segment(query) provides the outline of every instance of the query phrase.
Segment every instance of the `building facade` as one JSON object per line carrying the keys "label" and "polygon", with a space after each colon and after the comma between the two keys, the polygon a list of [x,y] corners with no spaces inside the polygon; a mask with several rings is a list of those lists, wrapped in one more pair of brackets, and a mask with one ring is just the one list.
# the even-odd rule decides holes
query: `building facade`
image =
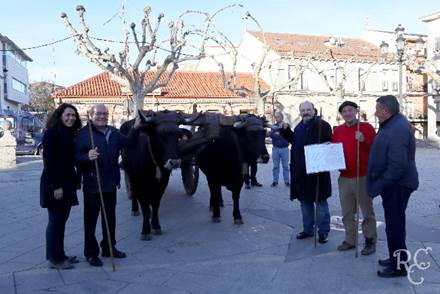
{"label": "building facade", "polygon": [[[252,73],[254,64],[258,63],[264,51],[266,45],[269,49],[264,60],[261,78],[273,89],[273,95],[266,100],[266,104],[274,104],[268,108],[278,109],[284,112],[285,116],[293,125],[300,121],[298,106],[301,102],[308,100],[314,103],[316,108],[332,126],[336,126],[342,122],[337,110],[339,105],[346,100],[356,101],[360,106],[363,119],[378,127],[378,123],[374,115],[375,109],[375,101],[378,96],[388,94],[398,95],[399,85],[399,66],[397,61],[386,57],[378,46],[366,40],[325,36],[318,36],[280,33],[246,32],[237,48],[239,57],[236,69],[241,72],[247,71]],[[222,50],[218,47],[213,47],[206,54],[213,57],[200,61],[198,69],[203,70],[215,70],[220,62],[229,70],[233,63],[226,54],[221,55]],[[404,71],[403,76],[403,89],[407,88],[407,77]],[[418,135],[422,136],[423,130]]]}
{"label": "building facade", "polygon": [[29,82],[27,66],[27,62],[31,62],[32,60],[28,55],[6,36],[0,34],[0,39],[1,57],[0,63],[1,67],[0,80],[0,112],[8,109],[14,111],[19,110],[21,105],[29,103]]}
{"label": "building facade", "polygon": [[427,60],[431,67],[431,71],[432,75],[428,75],[428,127],[428,137],[439,140],[440,132],[440,11],[419,19],[426,24],[428,33],[427,50]]}
{"label": "building facade", "polygon": [[[420,66],[426,62],[427,56],[427,35],[419,34],[411,34],[405,33],[404,38],[402,62],[402,80],[404,76],[402,83],[402,92],[396,95],[401,105],[401,111],[408,119],[412,124],[414,128],[416,137],[425,139],[428,135],[428,97],[427,93],[428,81],[428,77],[426,73],[419,71]],[[364,30],[362,38],[367,41],[379,47],[385,42],[388,46],[387,59],[399,62],[396,43],[396,33],[391,31],[369,30]],[[384,84],[383,88],[386,89],[388,85]]]}
{"label": "building facade", "polygon": [[[170,81],[166,86],[146,95],[144,103],[144,109],[157,111],[162,110],[177,110],[189,113],[196,111],[206,111],[223,113],[228,115],[255,112],[255,98],[244,98],[225,89],[222,78],[219,72],[202,72],[176,71]],[[73,85],[57,91],[53,94],[56,104],[64,103],[71,103],[77,107],[82,120],[87,120],[87,113],[95,103],[105,103],[109,110],[109,123],[118,127],[132,116],[131,110],[132,106],[131,94],[125,91],[121,85],[112,79],[110,73],[104,72]],[[248,86],[252,84],[252,75],[247,73],[243,74],[239,73],[238,80],[241,84]],[[147,79],[152,75],[147,75]]]}

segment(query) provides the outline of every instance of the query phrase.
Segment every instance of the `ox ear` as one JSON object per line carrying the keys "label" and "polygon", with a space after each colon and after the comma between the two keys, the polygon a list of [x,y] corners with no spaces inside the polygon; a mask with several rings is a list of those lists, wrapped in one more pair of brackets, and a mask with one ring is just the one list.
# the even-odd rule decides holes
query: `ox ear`
{"label": "ox ear", "polygon": [[151,122],[153,118],[154,114],[150,116],[146,116],[142,110],[138,110],[138,113],[142,121],[146,122],[147,123]]}
{"label": "ox ear", "polygon": [[240,129],[246,126],[247,122],[245,121],[240,120],[235,122],[234,121],[233,126],[235,128]]}

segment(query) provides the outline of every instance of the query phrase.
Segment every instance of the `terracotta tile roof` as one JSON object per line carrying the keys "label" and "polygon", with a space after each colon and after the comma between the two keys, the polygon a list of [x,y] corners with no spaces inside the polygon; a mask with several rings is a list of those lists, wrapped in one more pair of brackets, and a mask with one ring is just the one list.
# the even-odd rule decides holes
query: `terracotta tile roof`
{"label": "terracotta tile roof", "polygon": [[[287,57],[292,55],[299,57],[309,56],[322,59],[331,59],[330,48],[335,59],[365,61],[378,61],[383,57],[380,48],[366,41],[360,39],[342,38],[344,44],[342,47],[336,46],[328,46],[324,45],[329,41],[330,36],[323,36],[305,35],[282,33],[273,33],[267,32],[264,33],[266,41],[270,48],[282,56]],[[249,33],[261,41],[263,40],[263,34],[260,32],[256,32],[250,31]]]}
{"label": "terracotta tile roof", "polygon": [[[162,88],[162,93],[161,97],[166,98],[241,98],[239,96],[230,91],[225,89],[220,72],[196,72],[176,71],[167,86]],[[123,95],[120,84],[112,79],[110,74],[105,71],[97,75],[61,90],[55,92],[53,98],[70,98],[115,97],[122,97]],[[237,83],[253,90],[253,81],[251,73],[237,73]],[[150,80],[154,73],[150,71],[145,78],[146,82]],[[262,82],[263,89],[269,89],[266,83]]]}

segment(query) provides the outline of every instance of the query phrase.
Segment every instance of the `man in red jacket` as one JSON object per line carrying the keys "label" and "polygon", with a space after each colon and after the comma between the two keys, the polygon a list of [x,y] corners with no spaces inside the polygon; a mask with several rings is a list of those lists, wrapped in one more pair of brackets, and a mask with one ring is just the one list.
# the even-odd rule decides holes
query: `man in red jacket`
{"label": "man in red jacket", "polygon": [[362,231],[365,238],[365,246],[361,252],[362,255],[369,255],[375,252],[375,246],[377,238],[375,214],[373,208],[372,199],[368,196],[366,188],[366,175],[369,150],[376,134],[374,128],[368,123],[364,122],[360,122],[358,132],[357,127],[357,122],[358,105],[351,101],[344,101],[338,109],[344,120],[344,124],[339,126],[335,129],[331,140],[336,143],[342,143],[343,147],[346,165],[346,169],[341,172],[338,181],[342,214],[342,219],[345,230],[345,239],[342,244],[337,247],[338,251],[345,251],[355,248],[355,243],[356,225],[355,218],[357,209],[356,204],[356,199],[357,189],[356,185],[357,169],[357,141],[359,141],[359,157],[360,161],[359,176],[359,193],[358,198],[360,208],[363,216],[362,227]]}

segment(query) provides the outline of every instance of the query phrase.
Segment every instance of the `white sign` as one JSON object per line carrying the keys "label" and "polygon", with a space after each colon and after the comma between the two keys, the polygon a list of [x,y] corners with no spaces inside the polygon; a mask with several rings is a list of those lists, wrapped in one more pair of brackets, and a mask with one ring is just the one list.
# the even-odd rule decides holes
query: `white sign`
{"label": "white sign", "polygon": [[305,155],[306,171],[307,174],[336,170],[342,170],[346,169],[345,160],[343,150],[342,143],[335,143],[333,144],[326,143],[322,144],[316,144],[304,146]]}

